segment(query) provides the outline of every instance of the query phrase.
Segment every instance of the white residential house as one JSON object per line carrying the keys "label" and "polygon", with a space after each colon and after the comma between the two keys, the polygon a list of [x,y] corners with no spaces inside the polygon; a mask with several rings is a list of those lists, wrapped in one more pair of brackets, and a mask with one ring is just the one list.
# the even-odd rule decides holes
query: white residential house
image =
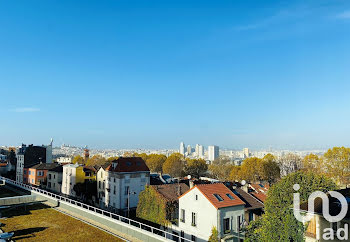
{"label": "white residential house", "polygon": [[57,167],[47,171],[47,189],[56,193],[61,193],[62,183],[63,171],[63,167],[61,166],[59,166]]}
{"label": "white residential house", "polygon": [[221,241],[243,241],[244,237],[241,231],[244,219],[244,213],[245,203],[236,195],[222,183],[217,183],[215,184],[210,184],[196,185],[183,195],[179,197],[179,224],[178,228],[181,236],[193,241],[208,241],[213,227],[217,228]]}
{"label": "white residential house", "polygon": [[105,168],[101,167],[97,174],[97,180],[99,204],[101,208],[107,208],[111,210],[126,211],[130,208],[131,209],[137,208],[139,193],[144,190],[146,185],[149,185],[150,181],[150,172],[144,160],[139,157],[120,157]]}

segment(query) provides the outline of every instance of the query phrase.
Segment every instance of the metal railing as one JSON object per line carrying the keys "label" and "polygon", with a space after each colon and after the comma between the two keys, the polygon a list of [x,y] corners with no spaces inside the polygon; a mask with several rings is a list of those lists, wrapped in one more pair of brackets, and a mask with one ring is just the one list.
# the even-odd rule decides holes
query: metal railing
{"label": "metal railing", "polygon": [[130,225],[134,227],[151,233],[154,235],[158,236],[167,240],[178,241],[186,241],[188,242],[193,241],[185,238],[167,231],[159,229],[143,223],[122,216],[90,205],[62,196],[47,191],[33,186],[15,181],[5,177],[0,176],[0,180],[2,180],[11,184],[22,188],[30,191],[34,191],[51,197],[59,201],[63,201],[79,207],[81,208],[98,214],[121,222]]}

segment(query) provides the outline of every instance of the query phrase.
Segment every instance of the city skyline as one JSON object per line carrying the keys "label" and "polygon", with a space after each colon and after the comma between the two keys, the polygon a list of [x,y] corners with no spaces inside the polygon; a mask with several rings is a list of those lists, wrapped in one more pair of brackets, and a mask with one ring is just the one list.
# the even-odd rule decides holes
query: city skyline
{"label": "city skyline", "polygon": [[221,148],[279,149],[328,148],[335,146],[350,146],[348,125],[350,117],[347,107],[350,100],[347,91],[350,85],[347,81],[350,49],[349,45],[350,3],[346,1],[298,1],[281,4],[270,1],[236,2],[225,1],[221,2],[203,1],[199,4],[191,1],[111,2],[105,5],[91,0],[83,4],[66,1],[52,3],[41,1],[32,4],[23,0],[20,4],[13,2],[1,2],[0,14],[1,39],[0,74],[2,117],[0,121],[1,132],[0,145],[19,145],[23,143],[45,144],[52,136],[57,146],[63,143],[100,148],[177,148],[181,141],[190,144],[217,145]]}

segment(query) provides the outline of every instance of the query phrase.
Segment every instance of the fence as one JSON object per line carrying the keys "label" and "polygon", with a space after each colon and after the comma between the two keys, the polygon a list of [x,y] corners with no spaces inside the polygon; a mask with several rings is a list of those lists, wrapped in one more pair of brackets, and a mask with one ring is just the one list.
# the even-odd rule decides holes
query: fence
{"label": "fence", "polygon": [[141,231],[146,234],[151,233],[152,237],[161,241],[169,240],[176,241],[183,241],[190,242],[191,240],[185,238],[173,233],[153,227],[117,214],[92,206],[83,203],[78,201],[73,200],[69,198],[58,195],[38,188],[31,185],[25,184],[0,176],[0,180],[13,185],[32,192],[38,193],[51,198],[59,204],[60,201],[65,202],[74,206],[76,206],[83,210],[90,212],[96,213],[96,215],[102,216],[107,218],[112,219],[116,222],[119,222],[136,230]]}

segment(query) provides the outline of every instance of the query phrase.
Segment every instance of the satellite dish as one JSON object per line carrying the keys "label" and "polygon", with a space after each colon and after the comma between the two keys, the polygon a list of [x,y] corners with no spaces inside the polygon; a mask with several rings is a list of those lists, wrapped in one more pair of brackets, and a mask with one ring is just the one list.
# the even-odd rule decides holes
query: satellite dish
{"label": "satellite dish", "polygon": [[186,177],[190,180],[191,179],[191,175],[189,175]]}
{"label": "satellite dish", "polygon": [[244,180],[242,180],[241,183],[242,186],[246,185],[246,181]]}

